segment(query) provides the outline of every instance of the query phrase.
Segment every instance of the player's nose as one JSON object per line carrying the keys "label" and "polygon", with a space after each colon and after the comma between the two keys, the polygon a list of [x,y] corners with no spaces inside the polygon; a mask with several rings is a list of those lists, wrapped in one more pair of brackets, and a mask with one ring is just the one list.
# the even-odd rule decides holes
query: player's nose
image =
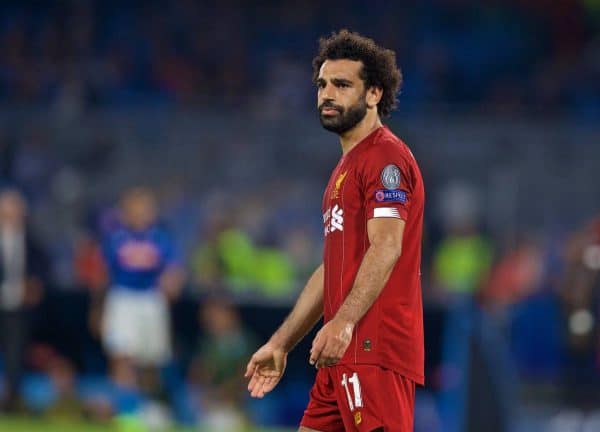
{"label": "player's nose", "polygon": [[324,84],[320,92],[320,97],[322,102],[329,101],[333,102],[334,100],[334,93],[335,89],[334,86],[328,84]]}
{"label": "player's nose", "polygon": [[321,109],[325,107],[332,107],[336,104],[334,102],[334,98],[332,97],[322,95],[319,99],[318,104],[319,108]]}

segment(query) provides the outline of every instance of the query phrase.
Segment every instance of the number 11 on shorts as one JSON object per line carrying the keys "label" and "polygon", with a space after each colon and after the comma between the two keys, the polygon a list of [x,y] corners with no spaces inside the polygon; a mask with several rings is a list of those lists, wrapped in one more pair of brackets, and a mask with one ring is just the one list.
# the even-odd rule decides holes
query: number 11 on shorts
{"label": "number 11 on shorts", "polygon": [[[358,376],[356,372],[348,379],[346,373],[343,374],[343,378],[341,382],[345,389],[349,405],[350,411],[354,411],[355,408],[359,408],[363,407],[360,384]],[[348,383],[352,384],[354,396],[354,403],[352,398]]]}

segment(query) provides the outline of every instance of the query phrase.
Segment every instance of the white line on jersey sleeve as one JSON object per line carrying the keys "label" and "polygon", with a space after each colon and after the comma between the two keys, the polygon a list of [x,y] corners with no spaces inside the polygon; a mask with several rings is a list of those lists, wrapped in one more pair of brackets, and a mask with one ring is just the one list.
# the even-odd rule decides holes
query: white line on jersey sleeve
{"label": "white line on jersey sleeve", "polygon": [[376,218],[400,218],[400,213],[399,215],[398,209],[394,208],[385,207],[383,208],[374,208],[374,212],[373,217]]}

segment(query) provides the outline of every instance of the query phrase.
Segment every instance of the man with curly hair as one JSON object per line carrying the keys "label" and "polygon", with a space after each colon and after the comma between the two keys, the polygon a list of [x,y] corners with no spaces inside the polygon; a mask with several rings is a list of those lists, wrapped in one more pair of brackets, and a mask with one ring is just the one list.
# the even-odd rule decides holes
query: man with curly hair
{"label": "man with curly hair", "polygon": [[319,370],[299,430],[304,432],[381,431],[408,432],[413,430],[415,386],[424,384],[424,348],[420,269],[424,198],[424,189],[420,170],[409,148],[380,121],[396,107],[396,98],[402,79],[393,51],[380,47],[372,40],[343,29],[320,41],[319,54],[313,59],[314,79],[317,89],[319,115],[322,126],[340,136],[342,156],[332,174],[323,197],[324,248],[323,261],[310,278],[289,315],[267,343],[252,356],[246,370],[251,396],[260,398],[273,389],[282,377],[288,353],[324,315],[324,324],[313,341],[309,362]]}

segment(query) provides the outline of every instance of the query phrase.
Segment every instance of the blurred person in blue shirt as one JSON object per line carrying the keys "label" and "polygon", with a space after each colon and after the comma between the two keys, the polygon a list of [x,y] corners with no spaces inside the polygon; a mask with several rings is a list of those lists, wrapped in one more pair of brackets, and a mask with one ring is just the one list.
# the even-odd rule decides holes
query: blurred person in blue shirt
{"label": "blurred person in blue shirt", "polygon": [[103,243],[104,254],[109,274],[110,285],[104,303],[101,326],[103,344],[111,360],[112,377],[117,384],[131,388],[141,386],[144,391],[157,390],[156,369],[166,364],[171,356],[169,301],[177,298],[183,283],[184,276],[171,235],[158,221],[158,209],[155,197],[150,190],[137,186],[125,192],[120,204],[120,225],[105,236]]}

